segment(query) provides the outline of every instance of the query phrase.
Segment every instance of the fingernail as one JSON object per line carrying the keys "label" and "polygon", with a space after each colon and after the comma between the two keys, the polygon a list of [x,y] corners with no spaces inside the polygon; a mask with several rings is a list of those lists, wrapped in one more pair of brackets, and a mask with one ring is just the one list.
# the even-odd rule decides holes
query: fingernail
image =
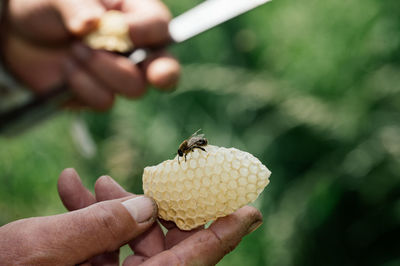
{"label": "fingernail", "polygon": [[81,20],[77,18],[73,18],[73,19],[69,21],[69,25],[70,29],[74,32],[79,32],[81,30],[82,26],[82,22]]}
{"label": "fingernail", "polygon": [[82,44],[77,43],[72,46],[72,53],[75,57],[81,61],[85,61],[89,60],[92,55],[92,50],[86,46]]}
{"label": "fingernail", "polygon": [[115,8],[123,3],[119,0],[103,0],[103,3],[106,7],[111,8]]}
{"label": "fingernail", "polygon": [[141,196],[127,200],[123,202],[122,203],[137,223],[140,223],[148,221],[155,217],[157,212],[157,206],[155,202],[150,198],[144,196]]}
{"label": "fingernail", "polygon": [[249,226],[247,234],[249,234],[253,232],[261,226],[263,222],[259,220],[258,220]]}

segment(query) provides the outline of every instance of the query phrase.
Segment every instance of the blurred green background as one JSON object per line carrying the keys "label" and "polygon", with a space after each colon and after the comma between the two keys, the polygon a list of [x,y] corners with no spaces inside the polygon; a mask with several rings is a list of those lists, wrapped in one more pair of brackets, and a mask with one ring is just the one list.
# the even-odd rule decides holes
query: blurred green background
{"label": "blurred green background", "polygon": [[[152,89],[142,100],[134,101],[119,99],[114,109],[105,114],[83,113],[78,115],[83,124],[76,120],[77,115],[64,112],[53,119],[18,137],[0,140],[0,225],[23,217],[47,215],[63,212],[64,208],[58,199],[56,185],[58,175],[65,167],[75,167],[91,190],[96,179],[103,174],[109,174],[132,192],[141,193],[141,176],[143,168],[172,157],[181,141],[201,127],[212,144],[242,149],[256,155],[272,172],[271,183],[255,203],[264,214],[264,224],[253,234],[246,237],[236,250],[221,261],[220,265],[378,265],[391,266],[400,265],[400,4],[397,0],[302,0],[298,1],[277,0],[171,49],[183,64],[182,82],[174,93],[163,93]],[[167,4],[175,16],[199,2],[167,0]],[[88,127],[93,143],[81,133],[82,125]]]}

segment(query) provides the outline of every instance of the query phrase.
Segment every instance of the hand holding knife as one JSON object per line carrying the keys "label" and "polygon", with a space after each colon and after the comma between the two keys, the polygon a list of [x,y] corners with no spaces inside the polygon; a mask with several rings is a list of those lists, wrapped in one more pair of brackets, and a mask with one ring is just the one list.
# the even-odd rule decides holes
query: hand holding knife
{"label": "hand holding knife", "polygon": [[[169,24],[169,33],[171,37],[171,43],[179,43],[189,39],[226,21],[266,3],[272,0],[208,0],[173,19]],[[61,104],[71,97],[66,85],[64,84],[44,95],[31,99],[22,105],[7,111],[0,113],[0,134],[11,135],[48,117],[60,108]],[[128,56],[133,63],[138,64],[146,59],[151,51],[146,49],[137,49]]]}

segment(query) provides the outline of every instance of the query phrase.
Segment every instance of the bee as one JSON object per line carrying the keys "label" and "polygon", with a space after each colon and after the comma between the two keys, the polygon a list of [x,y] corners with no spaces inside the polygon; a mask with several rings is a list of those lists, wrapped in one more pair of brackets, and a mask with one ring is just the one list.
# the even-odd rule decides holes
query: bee
{"label": "bee", "polygon": [[208,142],[206,138],[204,138],[204,134],[198,134],[198,132],[202,129],[198,129],[195,133],[191,135],[191,137],[185,140],[181,143],[177,152],[178,156],[178,161],[180,164],[179,157],[184,157],[186,162],[187,158],[187,154],[197,148],[203,151],[207,151],[201,146],[205,146],[209,143]]}

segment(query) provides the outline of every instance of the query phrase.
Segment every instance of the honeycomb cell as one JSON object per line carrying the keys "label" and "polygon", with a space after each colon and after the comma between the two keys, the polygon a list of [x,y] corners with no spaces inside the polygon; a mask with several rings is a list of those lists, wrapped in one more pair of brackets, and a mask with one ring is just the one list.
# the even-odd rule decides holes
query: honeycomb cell
{"label": "honeycomb cell", "polygon": [[170,217],[167,213],[165,209],[160,209],[159,212],[160,217],[166,217],[164,218]]}
{"label": "honeycomb cell", "polygon": [[255,193],[248,193],[246,196],[247,200],[250,202],[254,201],[257,197],[257,194]]}
{"label": "honeycomb cell", "polygon": [[259,169],[258,169],[257,165],[253,164],[249,167],[249,169],[252,174],[256,174]]}
{"label": "honeycomb cell", "polygon": [[192,158],[189,162],[190,166],[192,169],[196,169],[197,167],[197,161]]}
{"label": "honeycomb cell", "polygon": [[239,172],[235,170],[230,170],[229,173],[230,177],[233,179],[237,180],[239,177]]}
{"label": "honeycomb cell", "polygon": [[205,198],[208,196],[208,191],[206,187],[201,187],[199,191],[199,196]]}
{"label": "honeycomb cell", "polygon": [[187,209],[187,216],[190,217],[196,217],[196,213],[197,214],[195,210],[193,209],[189,209],[191,208]]}
{"label": "honeycomb cell", "polygon": [[258,189],[257,188],[255,184],[248,184],[247,186],[247,190],[250,192],[254,192]]}
{"label": "honeycomb cell", "polygon": [[218,187],[218,185],[212,185],[214,186],[210,187],[210,193],[213,195],[218,195],[216,194],[220,193],[220,191]]}
{"label": "honeycomb cell", "polygon": [[196,209],[197,205],[197,204],[196,200],[191,199],[191,201],[190,199],[187,203],[187,208],[189,208]]}
{"label": "honeycomb cell", "polygon": [[230,180],[228,183],[228,189],[232,189],[232,190],[237,188],[237,184],[235,180]]}
{"label": "honeycomb cell", "polygon": [[[225,194],[227,190],[228,192],[228,188],[226,183],[221,182],[218,187],[219,187],[219,192],[224,194],[224,192]],[[223,196],[222,194],[219,195]]]}
{"label": "honeycomb cell", "polygon": [[188,165],[186,163],[182,162],[181,167],[182,170],[185,171],[188,169]]}
{"label": "honeycomb cell", "polygon": [[243,176],[247,177],[249,172],[247,168],[243,167],[241,167],[239,171],[240,175]]}
{"label": "honeycomb cell", "polygon": [[204,177],[202,180],[202,185],[207,188],[210,187],[211,183],[211,179],[208,177]]}
{"label": "honeycomb cell", "polygon": [[232,148],[224,148],[208,145],[205,152],[197,149],[188,154],[187,161],[181,160],[178,164],[178,157],[155,166],[145,168],[143,175],[143,187],[145,194],[155,199],[159,208],[159,217],[168,220],[174,221],[181,230],[190,230],[208,222],[227,215],[246,204],[255,200],[269,182],[270,171],[257,159],[248,153]]}
{"label": "honeycomb cell", "polygon": [[239,204],[235,201],[231,201],[228,203],[229,209],[230,207],[233,211],[237,209],[238,207],[239,209]]}
{"label": "honeycomb cell", "polygon": [[201,177],[205,176],[202,169],[201,168],[197,168],[195,171],[195,176],[197,177]]}
{"label": "honeycomb cell", "polygon": [[174,217],[178,215],[177,214],[175,210],[173,209],[169,209],[167,212],[167,213],[170,217]]}
{"label": "honeycomb cell", "polygon": [[193,184],[192,182],[193,188],[197,190],[201,188],[201,184],[200,179],[195,178],[197,179],[193,180]]}
{"label": "honeycomb cell", "polygon": [[196,227],[200,225],[205,224],[207,222],[205,218],[201,216],[202,217],[199,217],[195,218],[195,221]]}
{"label": "honeycomb cell", "polygon": [[173,172],[175,173],[178,172],[179,168],[179,164],[176,162],[174,162],[172,168],[173,168]]}
{"label": "honeycomb cell", "polygon": [[178,207],[181,209],[185,209],[186,207],[186,201],[185,200],[182,200],[178,201]]}
{"label": "honeycomb cell", "polygon": [[213,173],[218,175],[221,174],[222,170],[223,170],[221,166],[222,165],[217,165],[219,164],[215,165],[213,169]]}
{"label": "honeycomb cell", "polygon": [[192,181],[190,180],[185,180],[184,183],[185,189],[188,191],[190,191],[193,185]]}
{"label": "honeycomb cell", "polygon": [[190,192],[185,190],[181,192],[180,195],[182,200],[186,201],[192,198],[192,196]]}
{"label": "honeycomb cell", "polygon": [[227,197],[226,197],[225,193],[221,193],[217,195],[217,201],[221,203],[225,202],[227,201]]}
{"label": "honeycomb cell", "polygon": [[241,177],[243,178],[239,178],[238,181],[239,186],[246,186],[247,185],[249,180],[245,179],[247,178]]}
{"label": "honeycomb cell", "polygon": [[213,185],[220,184],[218,183],[222,182],[221,180],[221,176],[219,175],[211,175],[210,179],[211,179]]}
{"label": "honeycomb cell", "polygon": [[204,158],[200,158],[198,161],[199,163],[199,167],[203,168],[206,164],[206,160]]}
{"label": "honeycomb cell", "polygon": [[235,190],[238,194],[239,195],[245,195],[247,191],[246,187],[239,187]]}
{"label": "honeycomb cell", "polygon": [[247,179],[249,183],[254,184],[258,183],[257,182],[257,176],[253,174],[252,174],[250,175],[249,175]]}
{"label": "honeycomb cell", "polygon": [[176,215],[176,216],[181,217],[182,217],[182,218],[186,216],[186,212],[182,210],[177,210]]}
{"label": "honeycomb cell", "polygon": [[171,172],[171,167],[172,169],[171,164],[172,163],[167,163],[164,168],[164,172],[169,173]]}
{"label": "honeycomb cell", "polygon": [[237,195],[235,191],[231,190],[229,190],[228,192],[227,190],[226,196],[229,200],[234,201],[235,201],[235,200],[237,197]]}
{"label": "honeycomb cell", "polygon": [[187,171],[186,177],[192,179],[193,179],[195,175],[194,171],[190,169],[190,170]]}
{"label": "honeycomb cell", "polygon": [[191,159],[198,159],[199,157],[199,152],[192,152],[191,155]]}
{"label": "honeycomb cell", "polygon": [[225,155],[225,160],[228,162],[232,162],[232,161],[234,157],[232,153],[231,152],[227,152],[223,155]]}
{"label": "honeycomb cell", "polygon": [[224,162],[222,165],[224,171],[229,172],[230,171],[232,167],[230,163],[228,162]]}
{"label": "honeycomb cell", "polygon": [[185,223],[189,226],[187,227],[191,227],[195,225],[195,223],[194,219],[188,218],[189,219],[186,219]]}
{"label": "honeycomb cell", "polygon": [[215,212],[215,206],[207,205],[206,208],[206,213],[210,215],[213,215]]}
{"label": "honeycomb cell", "polygon": [[168,206],[167,202],[165,201],[159,201],[159,205],[160,209],[166,209]]}
{"label": "honeycomb cell", "polygon": [[222,164],[223,163],[225,158],[224,157],[223,153],[219,153],[216,157],[216,161],[218,164]]}
{"label": "honeycomb cell", "polygon": [[247,169],[250,165],[250,161],[246,156],[245,159],[242,160],[242,166],[245,166]]}
{"label": "honeycomb cell", "polygon": [[241,164],[240,165],[240,160],[237,160],[237,158],[234,160],[233,160],[231,164],[232,164],[232,168],[238,170],[240,168]]}
{"label": "honeycomb cell", "polygon": [[244,206],[247,202],[247,199],[243,196],[239,196],[237,200],[237,201],[240,206]]}
{"label": "honeycomb cell", "polygon": [[184,184],[181,182],[176,182],[175,186],[176,190],[176,191],[181,192],[184,190]]}

